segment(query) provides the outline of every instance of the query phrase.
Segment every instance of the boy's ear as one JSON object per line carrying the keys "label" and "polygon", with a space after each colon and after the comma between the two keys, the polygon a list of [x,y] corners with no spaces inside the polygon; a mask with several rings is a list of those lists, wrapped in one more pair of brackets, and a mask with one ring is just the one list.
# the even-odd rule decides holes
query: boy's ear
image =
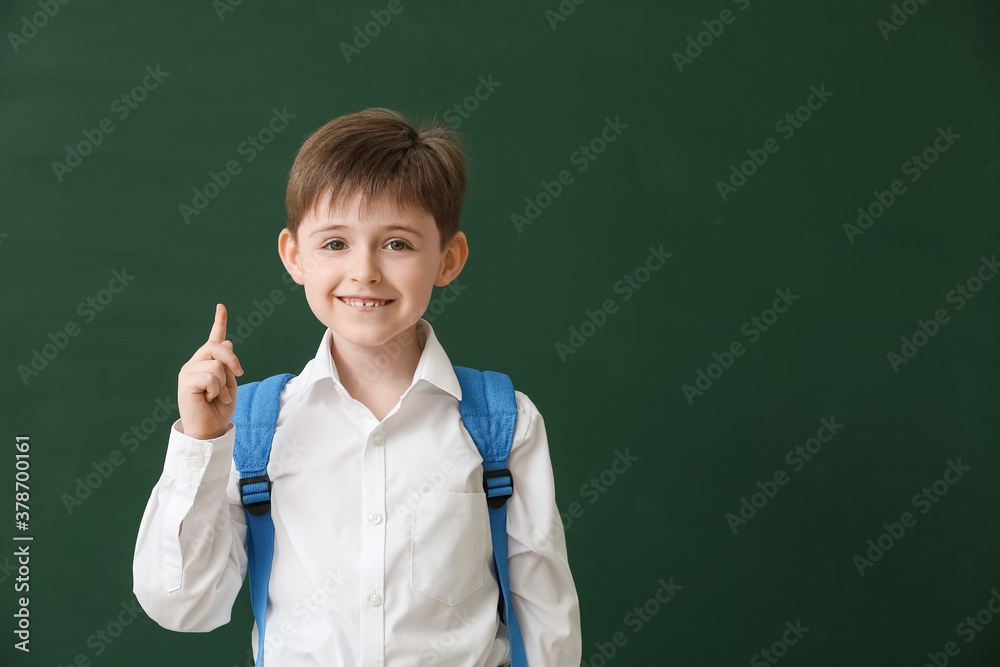
{"label": "boy's ear", "polygon": [[278,251],[286,270],[295,282],[300,285],[304,285],[304,278],[300,263],[300,254],[294,237],[288,229],[284,227],[279,234],[278,243]]}
{"label": "boy's ear", "polygon": [[446,286],[460,274],[468,258],[469,250],[466,235],[459,230],[452,238],[444,252],[434,284],[438,286]]}

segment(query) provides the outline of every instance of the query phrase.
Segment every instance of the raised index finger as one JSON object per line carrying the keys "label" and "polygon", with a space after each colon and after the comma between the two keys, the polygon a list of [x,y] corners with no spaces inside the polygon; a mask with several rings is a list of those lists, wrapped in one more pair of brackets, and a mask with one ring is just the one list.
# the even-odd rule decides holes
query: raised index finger
{"label": "raised index finger", "polygon": [[215,319],[211,333],[209,337],[209,341],[213,342],[222,343],[225,339],[226,335],[227,313],[224,304],[217,304]]}

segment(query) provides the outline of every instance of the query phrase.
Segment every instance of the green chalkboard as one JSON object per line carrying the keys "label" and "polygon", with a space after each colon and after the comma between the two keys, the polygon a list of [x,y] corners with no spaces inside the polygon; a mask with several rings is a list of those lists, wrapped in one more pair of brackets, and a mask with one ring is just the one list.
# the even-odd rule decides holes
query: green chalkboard
{"label": "green chalkboard", "polygon": [[[131,560],[143,507],[162,468],[179,368],[206,338],[215,303],[226,303],[233,323],[276,289],[288,298],[236,347],[250,380],[302,368],[324,330],[288,279],[276,251],[288,172],[301,141],[331,118],[377,105],[450,124],[465,138],[469,181],[461,222],[472,252],[452,294],[439,287],[427,317],[454,364],[503,371],[534,401],[545,419],[571,563],[580,595],[585,665],[995,665],[1000,649],[1000,524],[997,520],[1000,429],[1000,230],[1000,6],[989,0],[772,3],[749,0],[654,3],[565,0],[487,4],[401,1],[388,24],[359,37],[388,3],[257,2],[234,0],[142,4],[14,0],[0,6],[5,43],[0,48],[0,270],[4,286],[2,402],[0,608],[3,665],[142,664],[243,665],[253,622],[245,589],[227,626],[203,635],[163,630],[134,606]],[[30,654],[16,649],[20,597],[30,595]],[[28,529],[16,527],[16,492],[27,492]],[[240,172],[205,190],[231,160]],[[24,578],[15,553],[31,547]]]}

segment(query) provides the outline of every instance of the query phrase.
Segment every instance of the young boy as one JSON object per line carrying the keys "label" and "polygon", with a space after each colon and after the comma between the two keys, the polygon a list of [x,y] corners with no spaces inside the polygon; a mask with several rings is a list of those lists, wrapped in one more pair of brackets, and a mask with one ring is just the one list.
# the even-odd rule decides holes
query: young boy
{"label": "young boy", "polygon": [[[280,257],[319,321],[327,327],[314,358],[283,387],[269,466],[275,546],[269,583],[263,663],[269,667],[408,665],[493,667],[510,662],[507,628],[500,618],[481,456],[460,418],[461,389],[451,363],[424,315],[434,287],[447,285],[459,275],[469,255],[466,237],[457,227],[466,182],[463,160],[453,132],[436,125],[414,130],[397,112],[370,109],[329,121],[303,144],[291,169],[286,200],[288,219],[277,240]],[[210,337],[181,369],[178,378],[179,419],[172,425],[163,472],[149,498],[139,531],[134,558],[134,593],[151,619],[174,631],[205,632],[227,623],[247,570],[247,529],[233,456],[236,378],[244,373],[226,335],[226,309],[219,303]],[[517,390],[517,417],[509,464],[515,491],[507,501],[509,568],[514,609],[521,628],[527,660],[532,667],[579,666],[582,652],[578,599],[568,562],[543,419],[532,402]],[[255,660],[259,635],[256,622],[252,634]]]}

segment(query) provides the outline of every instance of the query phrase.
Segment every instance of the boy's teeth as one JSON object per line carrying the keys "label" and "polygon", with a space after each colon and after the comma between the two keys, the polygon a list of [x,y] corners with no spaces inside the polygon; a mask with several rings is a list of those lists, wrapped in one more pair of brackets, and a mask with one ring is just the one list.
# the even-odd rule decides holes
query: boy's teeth
{"label": "boy's teeth", "polygon": [[344,301],[352,306],[357,307],[361,307],[365,306],[370,307],[378,307],[384,305],[386,302],[382,300],[378,301],[374,301],[352,300],[349,299]]}

